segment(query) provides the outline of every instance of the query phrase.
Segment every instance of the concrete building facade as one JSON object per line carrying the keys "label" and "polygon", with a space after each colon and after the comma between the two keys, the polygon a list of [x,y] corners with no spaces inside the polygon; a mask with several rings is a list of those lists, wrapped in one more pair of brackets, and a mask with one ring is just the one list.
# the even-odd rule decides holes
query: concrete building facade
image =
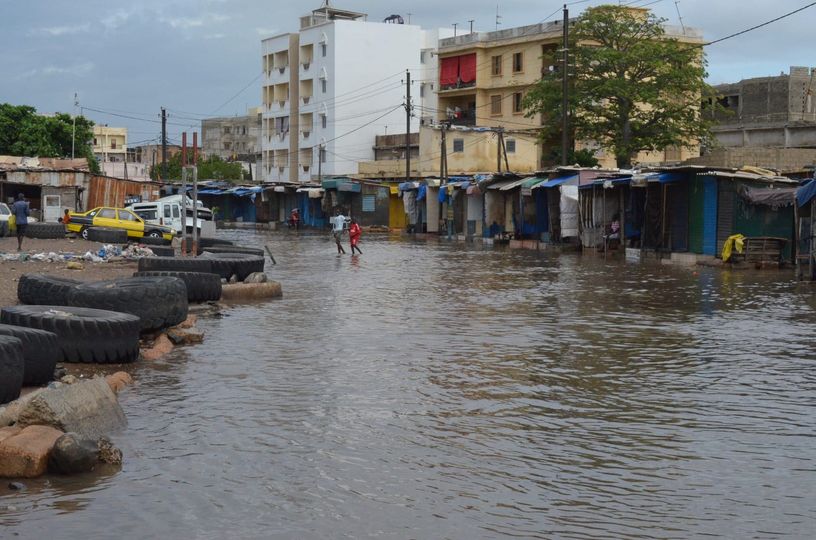
{"label": "concrete building facade", "polygon": [[300,31],[275,36],[262,41],[262,58],[264,74],[262,94],[262,145],[263,178],[268,181],[309,182],[321,176],[335,176],[357,174],[357,162],[374,159],[374,136],[383,134],[385,125],[404,132],[405,120],[405,71],[410,69],[418,83],[413,88],[412,102],[422,110],[436,106],[436,97],[431,89],[436,68],[433,54],[440,31],[426,32],[416,25],[370,22],[364,14],[324,6],[300,18]]}
{"label": "concrete building facade", "polygon": [[226,161],[236,161],[241,163],[246,171],[251,171],[253,180],[257,180],[261,161],[261,142],[262,108],[250,108],[247,115],[242,116],[211,118],[202,120],[202,148],[205,156],[217,156]]}
{"label": "concrete building facade", "polygon": [[109,161],[116,162],[121,162],[125,161],[127,153],[127,128],[121,127],[112,127],[101,124],[97,124],[93,126],[93,152],[98,161],[103,162]]}

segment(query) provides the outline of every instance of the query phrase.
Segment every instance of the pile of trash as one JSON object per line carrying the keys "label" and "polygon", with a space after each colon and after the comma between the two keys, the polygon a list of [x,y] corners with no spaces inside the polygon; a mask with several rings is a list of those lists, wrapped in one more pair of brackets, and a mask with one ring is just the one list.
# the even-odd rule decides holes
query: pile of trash
{"label": "pile of trash", "polygon": [[96,252],[88,251],[81,255],[76,254],[72,252],[44,252],[31,254],[29,253],[0,253],[0,261],[17,261],[64,262],[77,260],[81,260],[99,263],[114,260],[135,260],[144,257],[150,257],[154,255],[153,251],[150,248],[138,246],[133,244],[124,249],[119,246],[111,244],[106,244]]}

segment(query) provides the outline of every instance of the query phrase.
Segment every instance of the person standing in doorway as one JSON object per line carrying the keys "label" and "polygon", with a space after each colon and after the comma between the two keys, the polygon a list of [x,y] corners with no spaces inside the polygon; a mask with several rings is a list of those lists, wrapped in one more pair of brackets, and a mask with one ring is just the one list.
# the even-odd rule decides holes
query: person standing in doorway
{"label": "person standing in doorway", "polygon": [[360,255],[362,252],[358,246],[359,241],[362,232],[361,228],[355,219],[351,219],[350,224],[349,231],[350,243],[352,255],[354,255],[355,249]]}
{"label": "person standing in doorway", "polygon": [[336,214],[332,221],[332,234],[336,243],[338,254],[346,254],[341,242],[342,235],[345,229],[346,218],[342,213],[340,209],[336,209]]}
{"label": "person standing in doorway", "polygon": [[12,206],[12,213],[15,217],[16,229],[16,233],[18,244],[18,251],[22,251],[22,243],[27,227],[28,221],[28,217],[30,214],[29,204],[22,193],[19,193],[16,200]]}

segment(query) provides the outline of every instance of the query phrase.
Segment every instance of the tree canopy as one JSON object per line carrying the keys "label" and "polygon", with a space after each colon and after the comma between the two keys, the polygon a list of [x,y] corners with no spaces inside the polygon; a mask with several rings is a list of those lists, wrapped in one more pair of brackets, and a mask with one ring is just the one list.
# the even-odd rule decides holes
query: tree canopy
{"label": "tree canopy", "polygon": [[[17,106],[2,102],[0,106],[0,155],[31,156],[42,157],[71,158],[73,118],[70,114],[59,113],[51,116],[38,115],[34,107],[23,105]],[[98,173],[99,167],[93,153],[93,122],[83,116],[76,116],[75,157],[86,158],[92,171]]]}
{"label": "tree canopy", "polygon": [[[700,114],[701,100],[712,93],[706,82],[706,62],[702,47],[666,36],[664,21],[649,13],[620,6],[604,5],[587,9],[575,22],[570,33],[570,53],[574,68],[570,68],[569,110],[571,135],[575,140],[594,141],[614,155],[619,167],[629,168],[640,151],[661,151],[671,146],[691,148],[711,140],[711,122]],[[541,112],[544,120],[542,138],[550,139],[561,134],[562,78],[560,69],[546,74],[526,97],[524,104],[528,117]]]}
{"label": "tree canopy", "polygon": [[[203,159],[199,159],[197,163],[198,178],[201,180],[223,180],[233,182],[239,182],[245,179],[246,174],[241,163],[235,162],[228,162],[215,155]],[[164,180],[180,180],[182,176],[181,154],[177,153],[169,158],[167,164],[167,173],[166,177],[162,177],[162,168],[160,163],[150,168],[150,177],[155,180],[160,178]]]}

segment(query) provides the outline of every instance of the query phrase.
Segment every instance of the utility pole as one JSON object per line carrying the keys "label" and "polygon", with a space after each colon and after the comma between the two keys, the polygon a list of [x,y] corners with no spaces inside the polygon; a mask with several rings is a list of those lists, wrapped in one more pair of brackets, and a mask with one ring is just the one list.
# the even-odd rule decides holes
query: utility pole
{"label": "utility pole", "polygon": [[[182,256],[186,256],[187,252],[186,238],[187,210],[187,200],[186,189],[188,172],[187,163],[187,133],[183,131],[182,136],[181,163],[181,178],[182,182],[180,191],[181,195],[181,252]],[[163,165],[163,169],[166,169],[166,161]],[[166,152],[166,148],[162,152]]]}
{"label": "utility pole", "polygon": [[411,121],[412,108],[411,103],[411,75],[409,70],[406,70],[406,129],[405,140],[406,162],[406,182],[411,182],[411,169],[410,171],[411,157],[410,153],[411,147],[410,141]]}
{"label": "utility pole", "polygon": [[496,19],[495,23],[496,27],[496,31],[498,31],[498,26],[502,24],[501,22],[502,16],[500,16],[499,11],[499,6],[497,3],[496,10]]}
{"label": "utility pole", "polygon": [[193,215],[192,244],[192,252],[193,256],[197,256],[199,238],[198,237],[198,209],[197,205],[198,187],[197,162],[197,132],[193,132],[193,163],[192,167],[193,185],[192,193]]}
{"label": "utility pole", "polygon": [[495,132],[497,136],[497,171],[500,175],[502,171],[502,148],[503,144],[502,142],[503,136],[503,132],[501,128],[496,128]]}
{"label": "utility pole", "polygon": [[459,23],[452,23],[452,24],[454,31],[454,37],[458,36],[457,35],[457,28]]}
{"label": "utility pole", "polygon": [[568,98],[569,86],[568,72],[569,58],[569,13],[566,3],[563,8],[563,42],[562,75],[562,166],[567,166],[569,159],[569,102]]}
{"label": "utility pole", "polygon": [[77,92],[74,95],[74,110],[72,126],[72,145],[71,158],[74,159],[75,157],[75,144],[76,122],[76,109],[78,105],[78,101]]}
{"label": "utility pole", "polygon": [[318,161],[318,182],[322,187],[322,165],[324,154],[324,148],[323,144],[319,144]]}
{"label": "utility pole", "polygon": [[162,180],[167,180],[167,146],[166,115],[166,111],[163,106],[161,109],[162,137]]}

